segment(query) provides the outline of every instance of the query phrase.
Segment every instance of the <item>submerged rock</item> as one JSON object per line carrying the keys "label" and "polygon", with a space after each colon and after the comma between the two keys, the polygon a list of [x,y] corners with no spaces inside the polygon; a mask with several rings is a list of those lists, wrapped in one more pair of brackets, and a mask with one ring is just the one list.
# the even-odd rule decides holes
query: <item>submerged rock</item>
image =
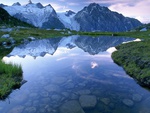
{"label": "submerged rock", "polygon": [[59,92],[60,90],[59,86],[50,84],[50,85],[44,87],[45,90],[49,92]]}
{"label": "submerged rock", "polygon": [[101,98],[103,99],[99,99],[106,105],[108,105],[110,103],[110,99],[108,98]]}
{"label": "submerged rock", "polygon": [[67,80],[67,78],[66,77],[62,77],[58,76],[59,77],[52,77],[54,78],[50,81],[53,83],[56,84],[62,84],[66,82]]}
{"label": "submerged rock", "polygon": [[138,94],[134,94],[132,97],[132,100],[136,102],[140,102],[142,100],[142,96]]}
{"label": "submerged rock", "polygon": [[60,113],[85,113],[81,107],[78,101],[74,100],[70,101],[69,101],[63,104],[60,108]]}
{"label": "submerged rock", "polygon": [[22,113],[22,112],[24,108],[23,106],[17,106],[13,108],[7,113]]}
{"label": "submerged rock", "polygon": [[129,107],[132,107],[134,104],[135,103],[131,100],[129,99],[125,99],[121,102],[124,102],[122,103]]}
{"label": "submerged rock", "polygon": [[51,100],[57,102],[59,102],[60,101],[62,97],[60,95],[56,94],[55,94],[51,96]]}
{"label": "submerged rock", "polygon": [[96,96],[90,95],[82,95],[81,97],[80,95],[79,101],[82,107],[85,108],[92,108],[96,106],[97,102]]}
{"label": "submerged rock", "polygon": [[36,113],[36,108],[34,107],[29,107],[25,109],[25,113]]}
{"label": "submerged rock", "polygon": [[91,93],[91,91],[87,89],[83,90],[80,90],[76,92],[77,94],[82,95],[87,95]]}

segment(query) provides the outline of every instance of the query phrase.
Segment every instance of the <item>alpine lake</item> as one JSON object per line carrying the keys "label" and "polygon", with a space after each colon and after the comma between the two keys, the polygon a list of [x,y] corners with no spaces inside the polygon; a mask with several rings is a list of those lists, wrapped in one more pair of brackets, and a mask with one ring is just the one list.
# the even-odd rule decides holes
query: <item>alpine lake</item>
{"label": "alpine lake", "polygon": [[45,39],[31,41],[14,48],[11,53],[4,57],[3,60],[7,63],[12,63],[17,64],[22,66],[23,72],[23,78],[25,82],[20,88],[13,91],[6,100],[0,101],[0,113],[150,113],[150,91],[140,86],[134,79],[127,75],[123,68],[114,63],[111,57],[111,53],[115,50],[114,47],[125,42],[136,40],[134,38],[124,37],[120,37],[102,36],[98,37],[84,36],[80,36],[76,35],[74,36]]}

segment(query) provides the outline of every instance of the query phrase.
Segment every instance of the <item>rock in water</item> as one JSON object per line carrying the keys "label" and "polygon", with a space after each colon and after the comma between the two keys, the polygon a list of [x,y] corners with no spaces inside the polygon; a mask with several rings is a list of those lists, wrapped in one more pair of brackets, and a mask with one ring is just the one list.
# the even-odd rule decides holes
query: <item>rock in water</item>
{"label": "rock in water", "polygon": [[128,99],[125,99],[122,101],[126,106],[131,107],[135,104],[134,103],[132,100]]}
{"label": "rock in water", "polygon": [[142,100],[142,96],[138,94],[134,94],[132,97],[132,100],[136,102],[140,102]]}
{"label": "rock in water", "polygon": [[85,108],[94,108],[96,106],[97,102],[96,96],[90,95],[82,95],[81,97],[80,95],[79,101],[82,107]]}
{"label": "rock in water", "polygon": [[69,101],[63,104],[60,108],[60,113],[85,113],[81,107],[78,101],[74,100],[70,101]]}

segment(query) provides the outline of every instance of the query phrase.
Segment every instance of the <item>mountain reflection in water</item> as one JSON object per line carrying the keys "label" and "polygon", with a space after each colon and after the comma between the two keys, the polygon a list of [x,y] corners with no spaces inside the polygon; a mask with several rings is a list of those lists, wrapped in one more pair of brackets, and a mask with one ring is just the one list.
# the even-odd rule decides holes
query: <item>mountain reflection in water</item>
{"label": "mountain reflection in water", "polygon": [[47,53],[52,55],[56,53],[54,52],[57,52],[57,49],[61,47],[68,48],[68,49],[72,49],[76,47],[81,49],[86,52],[87,52],[91,55],[94,55],[99,53],[100,52],[106,51],[108,48],[116,46],[124,42],[130,41],[134,39],[133,38],[119,37],[103,36],[99,37],[95,37],[81,36],[69,36],[71,37],[58,38],[54,38],[38,40],[33,41],[26,44],[23,44],[19,46],[14,48],[14,50],[7,56],[13,56],[17,55],[21,57],[28,55],[35,57],[39,56],[43,56]]}
{"label": "mountain reflection in water", "polygon": [[133,38],[119,37],[100,37],[76,36],[72,36],[68,37],[48,39],[36,40],[19,46],[14,48],[12,52],[6,57],[2,58],[7,63],[11,62],[17,64],[21,64],[23,69],[23,73],[24,79],[28,81],[18,90],[13,91],[10,95],[8,100],[0,102],[0,112],[5,113],[35,113],[33,112],[40,113],[101,113],[149,113],[150,109],[150,92],[141,87],[130,77],[126,74],[122,68],[115,64],[111,58],[111,50],[115,50],[112,47],[116,46],[124,42],[135,40]]}

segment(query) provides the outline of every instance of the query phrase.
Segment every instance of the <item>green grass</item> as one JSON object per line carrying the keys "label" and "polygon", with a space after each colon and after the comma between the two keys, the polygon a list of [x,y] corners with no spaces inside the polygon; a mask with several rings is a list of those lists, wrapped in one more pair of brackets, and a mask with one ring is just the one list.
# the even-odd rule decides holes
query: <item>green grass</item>
{"label": "green grass", "polygon": [[22,79],[22,71],[21,66],[14,65],[10,64],[6,64],[1,61],[0,62],[0,68],[1,66],[0,71],[0,99],[5,99],[5,98],[12,90],[13,89],[20,86],[20,83]]}
{"label": "green grass", "polygon": [[142,85],[150,88],[150,41],[148,40],[144,40],[146,41],[138,42],[133,42],[121,45],[116,47],[118,51],[114,52],[112,55],[112,57],[116,63],[120,65],[125,69],[128,74],[137,80]]}
{"label": "green grass", "polygon": [[140,31],[126,32],[114,33],[115,36],[127,36],[136,38],[149,39],[150,39],[150,30],[146,31],[144,31],[140,32]]}
{"label": "green grass", "polygon": [[144,32],[137,31],[127,32],[78,32],[79,35],[84,35],[97,36],[101,36],[99,35],[104,36],[124,36],[137,38],[148,39],[150,38],[150,30],[146,31],[142,31]]}

